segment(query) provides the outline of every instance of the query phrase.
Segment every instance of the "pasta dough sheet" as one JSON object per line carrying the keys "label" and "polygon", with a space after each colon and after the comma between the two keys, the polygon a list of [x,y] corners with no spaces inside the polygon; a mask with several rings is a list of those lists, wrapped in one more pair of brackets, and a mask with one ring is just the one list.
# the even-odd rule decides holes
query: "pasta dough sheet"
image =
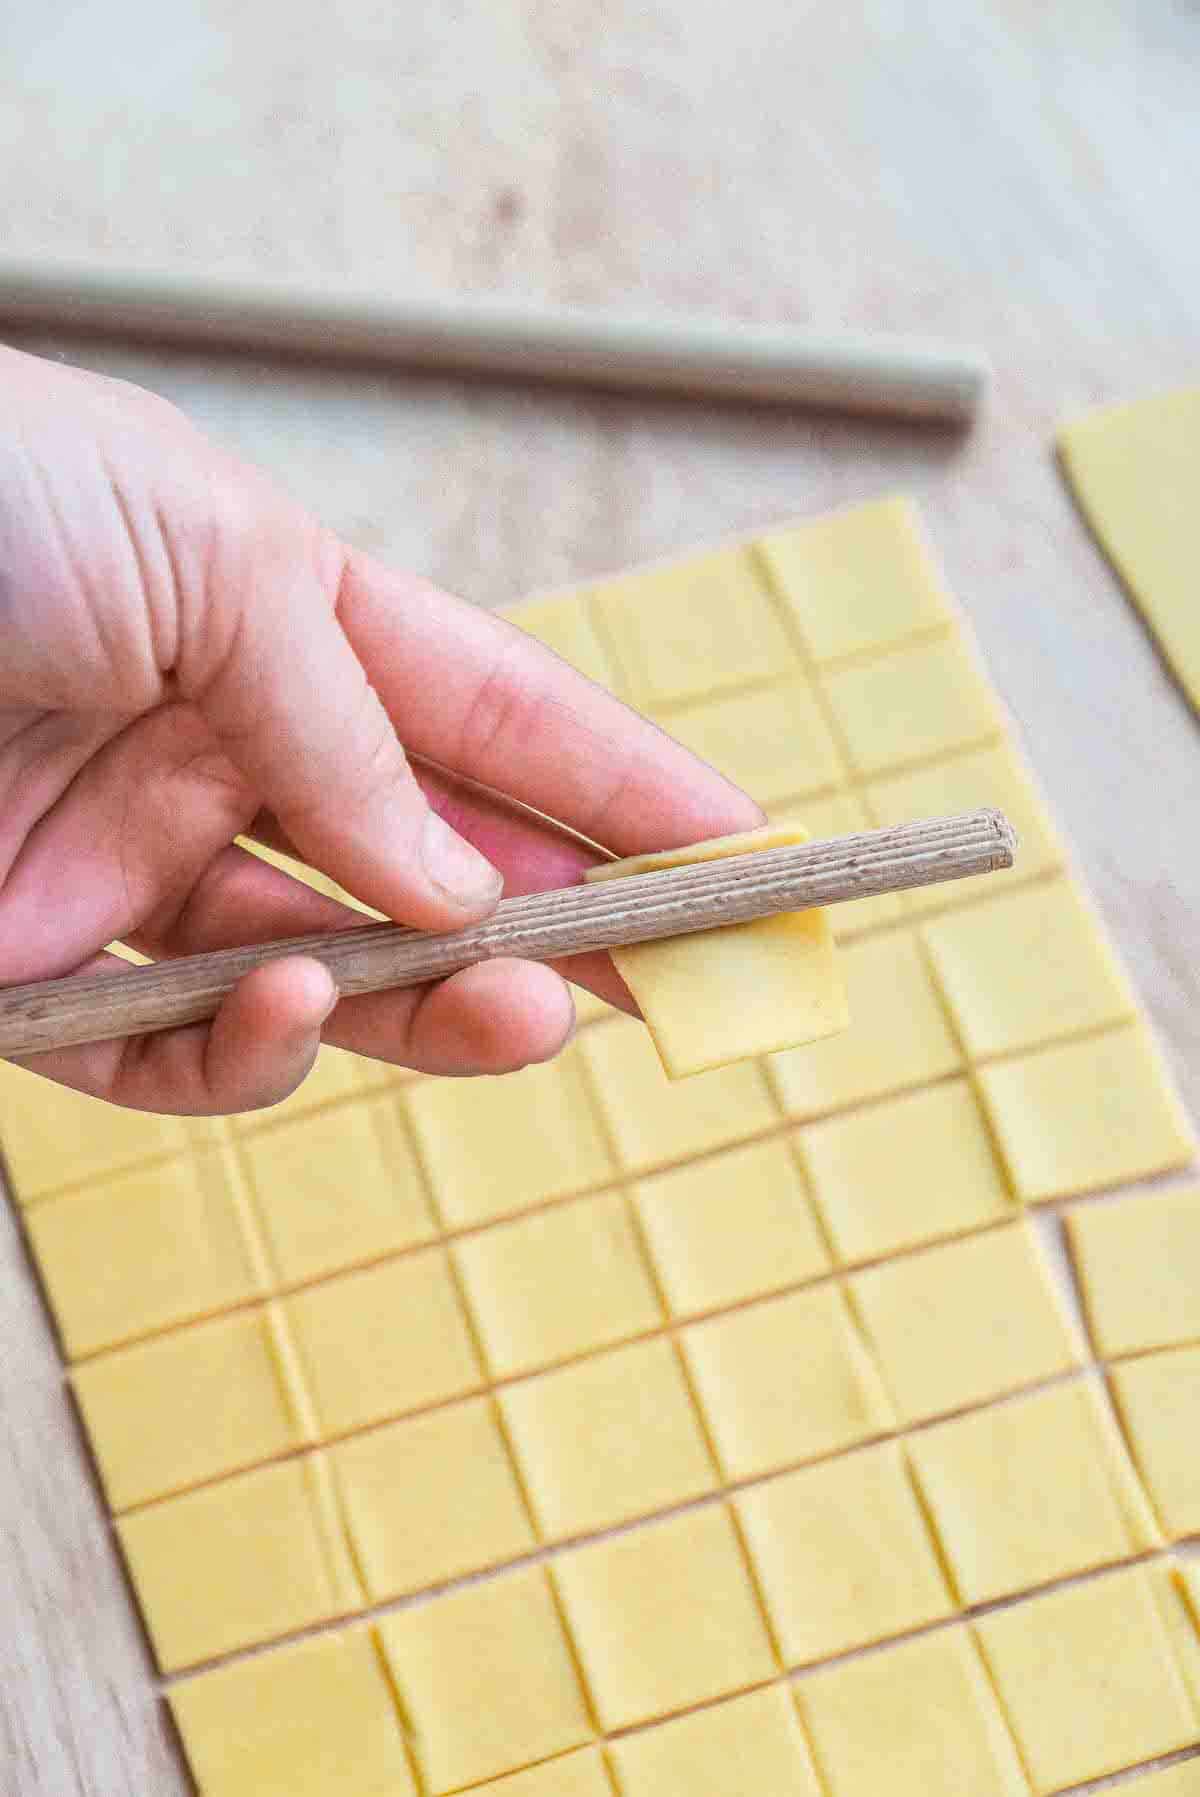
{"label": "pasta dough sheet", "polygon": [[[1189,1680],[1200,1623],[1200,1584],[1121,1564],[1195,1528],[1200,1256],[1196,1184],[1073,1206],[1067,1224],[1094,1348],[1117,1362],[1093,1382],[1023,1203],[1088,1193],[1188,1163],[1193,1144],[1152,1040],[980,674],[907,504],[885,499],[727,550],[539,601],[517,615],[534,634],[748,781],[788,841],[999,803],[1023,836],[1016,866],[1001,876],[830,908],[854,1020],[839,1034],[780,1050],[839,1003],[824,920],[664,946],[632,980],[677,1068],[753,1054],[670,1082],[644,1026],[587,1002],[577,1040],[557,1061],[497,1080],[419,1078],[326,1049],[300,1091],[269,1112],[198,1124],[111,1111],[0,1062],[0,1140],[151,1640],[202,1797],[891,1797],[1031,1797],[1024,1761],[1042,1790],[1200,1740]],[[965,1626],[961,1607],[998,1592],[1006,1607]]]}
{"label": "pasta dough sheet", "polygon": [[1093,412],[1063,427],[1057,442],[1066,479],[1102,549],[1117,571],[1194,706],[1200,711],[1200,607],[1195,586],[1200,540],[1197,507],[1200,497],[1200,388],[1196,386]]}

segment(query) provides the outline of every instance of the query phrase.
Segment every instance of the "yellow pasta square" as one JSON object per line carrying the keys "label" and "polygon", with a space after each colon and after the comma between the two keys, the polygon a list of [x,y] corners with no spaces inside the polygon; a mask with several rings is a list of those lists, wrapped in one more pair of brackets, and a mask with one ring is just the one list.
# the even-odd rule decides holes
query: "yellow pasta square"
{"label": "yellow pasta square", "polygon": [[593,1732],[563,1628],[544,1570],[534,1567],[463,1589],[384,1618],[378,1629],[406,1722],[424,1793],[437,1797],[560,1753],[589,1741]]}
{"label": "yellow pasta square", "polygon": [[1115,958],[1083,900],[1068,879],[1009,892],[963,911],[948,913],[925,925],[924,936],[939,980],[967,1050],[977,1058],[1009,1053],[1120,1022],[1134,1014],[1134,1000]]}
{"label": "yellow pasta square", "polygon": [[247,1229],[244,1194],[228,1151],[212,1150],[115,1176],[96,1186],[43,1201],[27,1214],[27,1231],[69,1358],[132,1340],[162,1328],[219,1312],[263,1292],[266,1283]]}
{"label": "yellow pasta square", "polygon": [[858,1274],[850,1280],[851,1300],[875,1352],[902,1423],[912,1423],[973,1405],[1066,1371],[1078,1363],[1079,1355],[1062,1306],[1030,1225],[1019,1222],[916,1253]]}
{"label": "yellow pasta square", "polygon": [[701,1509],[564,1554],[553,1562],[553,1574],[601,1726],[612,1731],[770,1680],[778,1667],[729,1512],[724,1505]]}
{"label": "yellow pasta square", "polygon": [[820,664],[858,653],[888,649],[948,622],[952,615],[933,561],[921,535],[914,506],[906,498],[890,497],[841,510],[762,537],[755,546],[773,584],[794,617],[810,655]]}
{"label": "yellow pasta square", "polygon": [[1191,1744],[1200,1736],[1200,1708],[1197,1703],[1199,1645],[1183,1612],[1183,1600],[1165,1568],[1138,1566],[1049,1593],[981,1618],[973,1626],[1037,1792],[1047,1794]]}
{"label": "yellow pasta square", "polygon": [[768,1480],[740,1494],[734,1503],[784,1663],[793,1667],[896,1635],[949,1616],[955,1608],[901,1453],[896,1444],[886,1443]]}
{"label": "yellow pasta square", "polygon": [[972,1606],[1133,1555],[1159,1543],[1158,1530],[1109,1413],[1090,1381],[1073,1381],[957,1418],[910,1437],[907,1450],[961,1602]]}
{"label": "yellow pasta square", "polygon": [[250,1137],[243,1150],[250,1188],[276,1276],[284,1285],[302,1282],[381,1257],[430,1238],[436,1231],[422,1176],[395,1097],[385,1097],[324,1111]]}
{"label": "yellow pasta square", "polygon": [[467,1393],[482,1382],[482,1371],[444,1250],[429,1249],[297,1292],[283,1301],[322,1436],[328,1437],[391,1418],[432,1403]]}
{"label": "yellow pasta square", "polygon": [[801,674],[787,680],[707,701],[701,706],[666,713],[662,721],[664,729],[764,805],[828,791],[840,785],[845,777],[837,747],[809,680]]}
{"label": "yellow pasta square", "polygon": [[622,1797],[730,1797],[735,1790],[761,1797],[820,1797],[820,1790],[792,1699],[784,1688],[776,1684],[617,1739],[611,1749]]}
{"label": "yellow pasta square", "polygon": [[841,950],[841,965],[846,983],[850,1025],[843,1033],[771,1056],[768,1072],[781,1105],[789,1116],[803,1120],[937,1079],[960,1068],[961,1055],[917,939],[909,930],[874,935],[848,944]]}
{"label": "yellow pasta square", "polygon": [[160,1669],[170,1671],[281,1636],[359,1608],[364,1600],[346,1545],[326,1465],[320,1456],[310,1455],[278,1462],[128,1514],[117,1527]]}
{"label": "yellow pasta square", "polygon": [[486,1789],[487,1797],[613,1797],[613,1786],[606,1770],[602,1753],[599,1749],[582,1748],[488,1783]]}
{"label": "yellow pasta square", "polygon": [[326,1634],[225,1666],[171,1686],[169,1699],[197,1786],[205,1797],[417,1797],[399,1721],[374,1638],[364,1629]]}
{"label": "yellow pasta square", "polygon": [[1067,1218],[1067,1231],[1082,1290],[1090,1331],[1100,1353],[1113,1356],[1200,1340],[1200,1186],[1190,1185],[1074,1209]]}
{"label": "yellow pasta square", "polygon": [[815,1199],[836,1254],[845,1263],[877,1259],[902,1249],[969,1232],[1012,1216],[1016,1210],[973,1093],[964,1079],[954,1081],[805,1126],[798,1136]]}
{"label": "yellow pasta square", "polygon": [[519,604],[508,613],[511,622],[543,644],[582,674],[608,690],[617,691],[619,683],[614,664],[596,632],[585,595],[566,593]]}
{"label": "yellow pasta square", "polygon": [[640,1183],[633,1198],[662,1288],[673,1315],[682,1316],[717,1309],[816,1277],[830,1268],[829,1255],[791,1142],[776,1137],[701,1159]]}
{"label": "yellow pasta square", "polygon": [[828,672],[821,678],[854,768],[866,779],[933,758],[984,745],[1002,734],[1003,722],[990,689],[957,633],[931,641],[899,648],[880,658]]}
{"label": "yellow pasta square", "polygon": [[829,1797],[1005,1797],[1027,1797],[1029,1788],[977,1652],[965,1630],[952,1627],[813,1674],[798,1682],[797,1696]]}
{"label": "yellow pasta square", "polygon": [[457,1243],[454,1253],[490,1371],[496,1378],[527,1371],[651,1330],[662,1320],[662,1312],[624,1194],[615,1191],[581,1199],[482,1232]]}
{"label": "yellow pasta square", "polygon": [[303,1391],[274,1306],[240,1311],[101,1355],[76,1367],[71,1380],[111,1507],[119,1511],[300,1447],[312,1439]]}
{"label": "yellow pasta square", "polygon": [[1200,1534],[1200,1346],[1189,1346],[1150,1354],[1111,1368],[1110,1376],[1119,1411],[1136,1461],[1166,1533],[1173,1538]]}
{"label": "yellow pasta square", "polygon": [[[773,823],[792,828],[803,828],[812,841],[824,841],[871,830],[877,827],[858,790],[846,790],[768,808]],[[864,932],[900,921],[904,917],[903,894],[889,892],[827,906],[826,914],[837,942],[847,941]]]}
{"label": "yellow pasta square", "polygon": [[1016,830],[1017,844],[1012,869],[914,890],[901,895],[905,911],[916,916],[956,908],[979,895],[994,896],[1006,888],[1061,868],[1064,853],[1047,812],[1028,774],[1008,743],[956,755],[925,767],[867,784],[862,795],[877,827],[891,827],[924,818],[962,813],[988,805],[1002,810]]}
{"label": "yellow pasta square", "polygon": [[790,1464],[834,1452],[889,1430],[894,1419],[886,1393],[838,1286],[826,1285],[784,1297],[768,1299],[725,1316],[691,1326],[683,1333],[684,1350],[704,1414],[725,1474],[730,1480],[751,1477]]}
{"label": "yellow pasta square", "polygon": [[[830,928],[823,909],[781,914],[611,950],[613,962],[638,1003],[668,1077],[676,1079],[843,1029],[848,1021],[845,994]],[[659,854],[640,855],[589,870],[587,881],[598,882],[794,845],[805,841],[805,832],[766,827]]]}
{"label": "yellow pasta square", "polygon": [[511,1461],[490,1402],[482,1397],[400,1421],[340,1443],[332,1450],[331,1460],[354,1558],[372,1603],[396,1597],[520,1556],[535,1544]]}
{"label": "yellow pasta square", "polygon": [[551,1061],[510,1075],[462,1080],[422,1080],[401,1093],[414,1125],[421,1154],[442,1220],[450,1227],[471,1226],[603,1183],[615,1171],[590,1103],[577,1047]]}
{"label": "yellow pasta square", "polygon": [[717,1478],[674,1344],[662,1337],[616,1349],[502,1390],[499,1402],[541,1536],[549,1541],[586,1533],[696,1497],[713,1488]]}
{"label": "yellow pasta square", "polygon": [[1167,1080],[1157,1051],[1144,1025],[1134,1023],[1083,1040],[1053,1047],[980,1069],[981,1093],[1016,1190],[1025,1200],[1038,1201],[1096,1189],[1183,1166],[1191,1159],[1194,1145],[1183,1111]]}
{"label": "yellow pasta square", "polygon": [[0,1146],[16,1200],[28,1205],[60,1189],[112,1176],[131,1167],[182,1151],[189,1141],[182,1119],[121,1108],[74,1091],[33,1072],[6,1062],[0,1062]]}
{"label": "yellow pasta square", "polygon": [[781,618],[750,548],[734,547],[620,577],[588,592],[592,618],[618,664],[623,689],[638,708],[649,709],[780,676],[798,662]]}
{"label": "yellow pasta square", "polygon": [[597,1096],[622,1166],[629,1172],[642,1172],[740,1141],[772,1127],[780,1119],[759,1066],[748,1062],[717,1068],[677,1084],[666,1079],[647,1031],[632,1019],[624,1018],[600,1024],[580,1037],[580,1051],[593,1077]]}

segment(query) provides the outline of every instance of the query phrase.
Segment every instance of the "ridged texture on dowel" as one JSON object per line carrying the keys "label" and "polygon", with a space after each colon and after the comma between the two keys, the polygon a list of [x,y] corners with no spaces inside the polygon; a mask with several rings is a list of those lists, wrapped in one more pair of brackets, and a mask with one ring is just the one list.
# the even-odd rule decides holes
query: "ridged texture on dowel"
{"label": "ridged texture on dowel", "polygon": [[714,319],[616,316],[520,305],[498,300],[406,299],[329,284],[317,287],[257,281],[216,280],[164,271],[0,261],[0,317],[10,322],[260,351],[367,360],[573,384],[730,397],[762,404],[798,405],[960,422],[973,416],[989,376],[986,361],[979,353],[945,344],[879,335],[819,332]]}
{"label": "ridged texture on dowel", "polygon": [[383,924],[203,955],[112,974],[85,975],[0,990],[0,1056],[14,1056],[208,1019],[239,978],[262,963],[299,953],[315,955],[330,969],[343,996],[424,983],[485,960],[508,956],[542,960],[726,925],[785,911],[799,910],[986,873],[1010,866],[1016,841],[1011,827],[999,811],[983,810],[959,817],[935,820],[555,891],[504,901],[487,921],[457,933],[429,934]]}

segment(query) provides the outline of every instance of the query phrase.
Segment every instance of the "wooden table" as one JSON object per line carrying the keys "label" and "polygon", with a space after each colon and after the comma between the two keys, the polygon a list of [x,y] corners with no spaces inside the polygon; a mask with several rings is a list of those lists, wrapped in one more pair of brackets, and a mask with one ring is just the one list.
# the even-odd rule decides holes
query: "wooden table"
{"label": "wooden table", "polygon": [[[1200,233],[1194,228],[1200,147],[1200,14],[1191,6],[1108,0],[1058,11],[1021,0],[866,0],[842,9],[756,0],[731,12],[682,0],[515,0],[503,7],[426,8],[292,0],[284,29],[275,0],[182,0],[169,14],[143,0],[96,8],[8,8],[0,29],[0,205],[6,249],[301,275],[330,272],[407,289],[495,291],[599,306],[716,310],[734,316],[937,333],[985,346],[999,370],[990,410],[973,436],[828,418],[548,392],[25,338],[26,346],[136,379],[171,396],[212,432],[262,462],[349,538],[487,604],[887,489],[914,493],[1053,804],[1147,1000],[1191,1107],[1200,1115],[1200,851],[1195,827],[1200,731],[1068,504],[1048,450],[1055,422],[1089,404],[1200,376]],[[0,1208],[0,1499],[5,1624],[0,1631],[0,1787],[12,1797],[170,1797],[188,1784],[151,1690],[147,1657],[62,1388],[56,1356],[11,1218]]]}

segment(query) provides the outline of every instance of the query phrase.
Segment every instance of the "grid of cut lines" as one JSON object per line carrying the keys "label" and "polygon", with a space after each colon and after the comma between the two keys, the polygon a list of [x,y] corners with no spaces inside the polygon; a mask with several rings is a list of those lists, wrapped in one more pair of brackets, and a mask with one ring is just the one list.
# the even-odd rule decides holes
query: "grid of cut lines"
{"label": "grid of cut lines", "polygon": [[[804,712],[819,788],[774,761],[764,803],[822,833],[988,801],[1017,813],[1033,850],[1005,881],[841,908],[855,1023],[847,1038],[670,1086],[655,1077],[640,1030],[589,1005],[582,1038],[559,1063],[505,1080],[462,1084],[396,1077],[326,1052],[320,1074],[275,1113],[122,1144],[112,1168],[56,1177],[23,1146],[15,1108],[6,1146],[34,1253],[72,1358],[74,1383],[162,1666],[173,1673],[365,1613],[404,1616],[548,1561],[555,1583],[552,1630],[563,1631],[592,1734],[652,1725],[654,1708],[687,1710],[916,1631],[954,1626],[999,1601],[1159,1549],[1151,1512],[1074,1319],[1061,1314],[1044,1256],[1053,1236],[1020,1218],[1023,1199],[1054,1215],[1066,1198],[1185,1164],[1189,1145],[1128,987],[1088,914],[985,688],[938,699],[937,680],[960,680],[961,634],[952,614],[820,664],[771,558],[755,548],[718,557],[733,631],[720,694],[647,694],[626,671],[639,665],[627,581],[610,612],[604,587],[531,617],[547,636],[584,627],[610,681],[699,746],[780,699]],[[1034,1578],[973,1586],[920,1446],[965,1417],[996,1413],[1058,1428],[1065,1417],[1135,1515],[1112,1540],[1050,1557]],[[636,1715],[604,1693],[585,1598],[570,1599],[572,1556],[664,1539],[631,1527],[654,1516],[703,1533],[756,1644],[745,1663]],[[802,1626],[788,1614],[787,1505],[852,1503],[836,1480],[862,1476],[920,1575],[885,1615]],[[112,1312],[73,1317],[82,1222],[115,1245],[125,1216],[141,1218],[169,1260],[173,1204],[197,1167],[245,1262],[237,1295],[194,1263],[168,1272],[143,1318],[118,1280]],[[963,1288],[964,1279],[1037,1312],[1037,1338],[921,1388],[921,1365],[902,1370],[895,1304]],[[1115,1143],[1096,1131],[1088,1165],[1044,1166],[1025,1139],[1078,1133],[1053,1072],[1075,1057],[1082,1083],[1110,1080],[1130,1093],[1139,1126]],[[279,1579],[256,1618],[217,1591],[193,1614],[172,1587],[171,1564],[190,1553],[251,1589],[264,1530],[282,1542]],[[916,757],[873,736],[871,682],[896,703],[895,668],[915,655],[922,703],[951,733]],[[1062,944],[1074,976],[1067,991],[990,993],[998,957],[1034,932]],[[874,508],[918,591],[897,598],[892,619],[936,609],[906,514]],[[912,1169],[934,1168],[948,1139],[967,1173],[930,1208]],[[256,1397],[236,1426],[214,1427],[231,1375]],[[874,1213],[864,1178],[877,1166],[911,1195]],[[800,1344],[822,1371],[821,1393],[797,1398],[791,1352]],[[385,1643],[391,1677],[410,1717],[403,1652]],[[956,1341],[933,1333],[925,1361],[954,1366]],[[481,1783],[420,1767],[430,1791]],[[1049,1110],[1026,1126],[1043,1065]],[[290,1231],[287,1207],[311,1207],[311,1230]],[[577,1745],[568,1740],[527,1750],[539,1760]],[[322,1212],[336,1193],[339,1228]]]}

